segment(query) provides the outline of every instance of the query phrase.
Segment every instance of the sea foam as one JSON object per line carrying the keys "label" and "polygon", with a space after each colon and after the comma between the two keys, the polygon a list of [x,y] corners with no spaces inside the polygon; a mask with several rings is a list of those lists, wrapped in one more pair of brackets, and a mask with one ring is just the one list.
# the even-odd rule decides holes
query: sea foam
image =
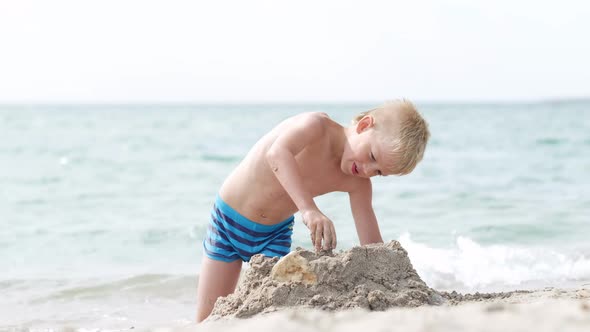
{"label": "sea foam", "polygon": [[409,233],[405,233],[400,236],[399,241],[407,250],[414,267],[427,284],[436,289],[445,290],[456,289],[464,291],[484,291],[512,289],[516,287],[522,288],[569,283],[574,284],[590,280],[590,257],[586,254],[575,252],[560,252],[552,249],[540,247],[521,247],[514,245],[482,245],[467,237],[457,236],[452,248],[434,248],[422,243],[414,241]]}

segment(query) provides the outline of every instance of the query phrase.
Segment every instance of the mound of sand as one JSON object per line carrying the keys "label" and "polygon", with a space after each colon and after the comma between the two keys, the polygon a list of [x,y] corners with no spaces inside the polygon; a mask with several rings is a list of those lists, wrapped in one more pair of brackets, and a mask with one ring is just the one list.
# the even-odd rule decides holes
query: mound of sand
{"label": "mound of sand", "polygon": [[235,292],[229,296],[218,299],[209,320],[227,317],[245,318],[261,313],[266,313],[289,307],[306,307],[332,311],[344,309],[359,308],[380,311],[397,306],[415,307],[427,304],[440,304],[446,300],[437,292],[426,285],[414,270],[406,252],[396,240],[385,244],[376,244],[353,248],[336,254],[330,252],[318,254],[299,248],[281,259],[256,255],[251,258],[250,267],[243,275]]}

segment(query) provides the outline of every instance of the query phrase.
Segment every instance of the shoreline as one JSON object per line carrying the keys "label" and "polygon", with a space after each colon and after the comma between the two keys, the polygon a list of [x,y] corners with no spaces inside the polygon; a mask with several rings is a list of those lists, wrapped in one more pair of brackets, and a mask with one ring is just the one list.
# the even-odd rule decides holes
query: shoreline
{"label": "shoreline", "polygon": [[[240,331],[254,329],[261,331],[302,331],[307,332],[328,330],[333,331],[352,332],[360,329],[379,330],[390,330],[395,327],[405,331],[507,331],[532,331],[538,332],[549,331],[590,331],[590,285],[576,288],[561,288],[549,287],[539,290],[515,290],[510,292],[492,293],[459,294],[469,300],[449,301],[440,305],[427,305],[413,308],[403,307],[396,307],[383,311],[370,311],[362,309],[355,309],[331,312],[307,308],[287,308],[270,313],[257,315],[247,319],[225,318],[213,321],[207,321],[200,325],[172,330],[177,331]],[[167,328],[157,331],[169,331]]]}

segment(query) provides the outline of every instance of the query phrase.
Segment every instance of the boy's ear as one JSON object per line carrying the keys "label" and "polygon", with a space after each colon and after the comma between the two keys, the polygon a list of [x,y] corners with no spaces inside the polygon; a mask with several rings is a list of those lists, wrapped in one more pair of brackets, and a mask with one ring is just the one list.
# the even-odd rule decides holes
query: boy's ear
{"label": "boy's ear", "polygon": [[365,130],[370,128],[373,127],[374,123],[374,118],[370,115],[366,115],[357,123],[356,128],[357,133],[359,133],[359,134]]}

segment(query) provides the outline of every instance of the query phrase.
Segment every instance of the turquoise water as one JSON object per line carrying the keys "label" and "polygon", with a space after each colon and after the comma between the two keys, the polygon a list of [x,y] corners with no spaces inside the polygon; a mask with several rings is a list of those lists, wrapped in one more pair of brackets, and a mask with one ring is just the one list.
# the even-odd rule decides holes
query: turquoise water
{"label": "turquoise water", "polygon": [[[193,320],[197,276],[202,252],[201,244],[212,202],[225,176],[234,168],[256,140],[285,117],[306,111],[323,111],[344,125],[356,114],[375,105],[125,105],[1,106],[0,111],[0,287],[0,326],[29,327],[118,328],[183,325]],[[429,124],[433,135],[422,164],[409,176],[374,179],[374,206],[384,238],[401,240],[421,276],[434,288],[467,291],[519,288],[587,282],[590,278],[590,103],[496,104],[453,105],[449,104],[418,104]],[[317,198],[318,206],[335,222],[340,250],[358,244],[346,194],[334,193]],[[307,232],[297,214],[293,246],[310,247]]]}

